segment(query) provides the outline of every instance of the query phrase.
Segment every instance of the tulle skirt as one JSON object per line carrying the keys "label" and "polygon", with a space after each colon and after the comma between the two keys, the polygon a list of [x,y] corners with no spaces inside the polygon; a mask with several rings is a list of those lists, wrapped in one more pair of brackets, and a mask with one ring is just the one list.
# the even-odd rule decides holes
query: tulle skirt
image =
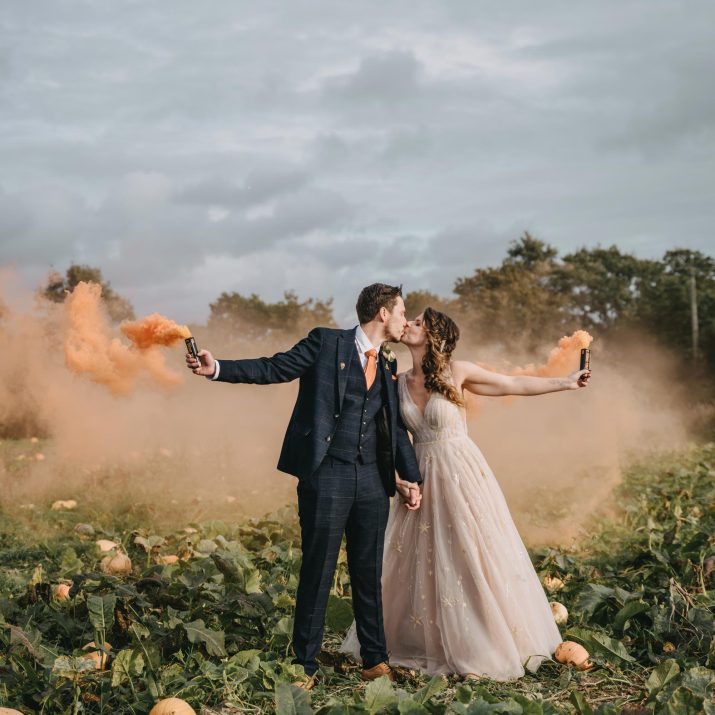
{"label": "tulle skirt", "polygon": [[[432,442],[414,443],[423,480],[423,498],[419,511],[408,511],[397,497],[393,501],[387,527],[382,576],[382,594],[386,640],[391,663],[417,669],[426,674],[450,673],[483,675],[499,681],[522,677],[525,667],[534,671],[544,658],[550,658],[561,638],[543,589],[510,514],[499,485],[477,445],[466,434]],[[359,659],[359,644],[353,623],[340,649]]]}

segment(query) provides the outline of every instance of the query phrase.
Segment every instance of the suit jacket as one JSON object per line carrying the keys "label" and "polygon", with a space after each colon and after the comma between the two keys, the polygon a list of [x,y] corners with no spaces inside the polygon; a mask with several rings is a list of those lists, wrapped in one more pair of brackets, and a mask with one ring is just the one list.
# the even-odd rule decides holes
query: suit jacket
{"label": "suit jacket", "polygon": [[[347,330],[324,328],[315,328],[291,349],[268,357],[238,360],[220,360],[219,382],[269,384],[300,380],[298,397],[286,432],[277,469],[306,480],[316,471],[326,454],[339,419],[347,382],[348,365],[355,347],[355,329]],[[387,495],[395,495],[395,469],[403,480],[420,483],[421,479],[415,453],[400,415],[396,385],[396,361],[388,362],[380,353],[378,365],[383,377],[383,407],[377,418],[378,448],[378,467]]]}

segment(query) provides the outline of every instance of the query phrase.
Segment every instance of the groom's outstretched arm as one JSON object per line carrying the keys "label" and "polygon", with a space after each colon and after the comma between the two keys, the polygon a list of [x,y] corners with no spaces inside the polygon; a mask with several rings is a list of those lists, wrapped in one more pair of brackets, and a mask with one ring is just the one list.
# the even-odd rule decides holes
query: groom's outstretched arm
{"label": "groom's outstretched arm", "polygon": [[277,353],[271,357],[264,357],[253,359],[229,360],[219,359],[219,373],[216,381],[235,383],[268,384],[288,382],[300,377],[314,365],[322,345],[322,334],[320,329],[316,328],[289,350]]}

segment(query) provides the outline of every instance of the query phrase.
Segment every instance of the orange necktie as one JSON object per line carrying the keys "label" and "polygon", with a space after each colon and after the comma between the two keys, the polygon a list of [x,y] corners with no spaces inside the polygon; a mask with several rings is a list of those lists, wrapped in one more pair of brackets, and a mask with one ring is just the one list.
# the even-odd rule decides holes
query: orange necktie
{"label": "orange necktie", "polygon": [[367,387],[369,390],[374,382],[377,371],[377,353],[375,349],[370,349],[365,352],[367,358],[367,362],[364,370]]}

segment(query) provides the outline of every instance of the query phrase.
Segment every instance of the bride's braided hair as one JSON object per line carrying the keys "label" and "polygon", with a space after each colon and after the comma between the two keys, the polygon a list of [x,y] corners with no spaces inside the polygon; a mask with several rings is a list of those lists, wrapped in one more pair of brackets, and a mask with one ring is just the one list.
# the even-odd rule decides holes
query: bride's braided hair
{"label": "bride's braided hair", "polygon": [[443,313],[428,307],[423,311],[423,323],[425,330],[427,342],[427,349],[422,361],[422,367],[425,377],[424,385],[427,390],[437,392],[453,403],[462,406],[464,402],[454,385],[443,376],[449,371],[450,358],[455,348],[460,336],[459,328],[451,318]]}

